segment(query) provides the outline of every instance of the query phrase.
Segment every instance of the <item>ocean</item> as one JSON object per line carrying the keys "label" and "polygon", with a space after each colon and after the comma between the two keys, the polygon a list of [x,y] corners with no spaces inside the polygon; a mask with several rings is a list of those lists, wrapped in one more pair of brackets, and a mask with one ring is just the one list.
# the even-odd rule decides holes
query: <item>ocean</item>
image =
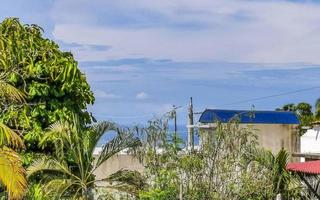
{"label": "ocean", "polygon": [[[106,133],[105,133],[98,143],[97,147],[101,147],[117,135],[116,134],[115,132],[108,132]],[[186,145],[187,141],[187,129],[186,125],[178,125],[177,128],[177,133],[179,137],[183,140]],[[197,132],[195,131],[194,137],[194,141],[195,145],[198,145],[199,143],[199,138]],[[173,133],[174,132],[174,128],[171,124],[169,127],[169,133]]]}

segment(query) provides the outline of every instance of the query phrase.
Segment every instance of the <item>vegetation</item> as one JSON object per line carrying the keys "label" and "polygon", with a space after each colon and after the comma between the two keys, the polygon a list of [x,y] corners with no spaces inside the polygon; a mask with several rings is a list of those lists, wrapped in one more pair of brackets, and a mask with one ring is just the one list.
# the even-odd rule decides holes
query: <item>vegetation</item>
{"label": "vegetation", "polygon": [[[95,179],[94,171],[104,162],[121,151],[129,148],[133,148],[140,144],[140,141],[127,131],[120,129],[113,123],[103,122],[86,129],[82,128],[78,117],[74,116],[72,122],[61,122],[55,123],[45,135],[41,142],[42,144],[47,141],[51,141],[55,144],[56,150],[55,155],[51,157],[44,156],[39,159],[35,160],[27,170],[28,176],[33,176],[39,174],[43,175],[41,179],[46,196],[52,199],[72,198],[73,199],[93,199],[93,190],[95,187],[95,182],[100,180]],[[97,158],[94,158],[94,150],[99,140],[107,131],[117,131],[117,136],[109,142],[103,146],[102,150]]]}
{"label": "vegetation", "polygon": [[319,105],[318,101],[320,102],[320,100],[318,100],[315,107],[317,108],[314,114],[312,108],[312,107],[310,104],[303,102],[296,104],[287,104],[282,107],[283,108],[278,108],[275,110],[282,111],[288,111],[295,112],[297,115],[300,121],[299,127],[301,135],[305,133],[306,129],[306,127],[312,127],[312,123],[315,121],[320,119],[320,118],[317,117],[318,114],[320,116],[319,112],[320,110],[320,104]]}
{"label": "vegetation", "polygon": [[[24,25],[14,18],[7,18],[0,25],[0,100],[0,199],[11,199],[43,200],[48,199],[77,199],[90,200],[96,197],[103,199],[119,199],[119,195],[113,196],[111,190],[120,191],[124,199],[159,200],[184,199],[274,199],[280,193],[284,199],[304,199],[304,190],[297,178],[286,171],[285,167],[289,156],[283,149],[276,155],[257,147],[257,138],[252,128],[241,128],[236,120],[227,124],[217,124],[214,137],[209,136],[207,132],[200,133],[203,139],[201,147],[191,152],[185,150],[183,142],[175,133],[169,133],[168,128],[169,117],[154,120],[145,128],[133,130],[121,128],[113,122],[93,123],[94,119],[86,109],[88,104],[94,103],[94,97],[84,75],[80,71],[71,53],[60,51],[57,44],[42,36],[42,29],[36,25]],[[121,151],[135,154],[145,166],[145,173],[141,174],[136,171],[120,170],[105,179],[97,180],[94,173],[102,164]],[[298,114],[303,126],[308,125],[320,116],[320,99],[316,105],[316,111],[314,115],[311,106],[305,103],[285,105],[281,110],[291,110]],[[100,154],[95,157],[94,150],[101,137],[110,131],[117,132],[116,136],[102,147]],[[95,185],[100,180],[111,183],[107,186],[100,189]],[[140,136],[140,141],[136,136]]]}
{"label": "vegetation", "polygon": [[92,93],[84,75],[80,71],[71,53],[60,51],[58,45],[52,41],[42,37],[42,29],[36,25],[22,25],[17,18],[9,18],[0,23],[0,71],[4,73],[3,80],[22,91],[26,94],[25,99],[26,103],[22,104],[9,101],[2,101],[0,104],[1,111],[0,116],[0,120],[13,129],[18,130],[19,134],[23,136],[27,152],[51,152],[51,147],[43,149],[39,148],[38,144],[41,139],[46,128],[57,121],[70,120],[73,113],[77,113],[82,124],[90,123],[91,119],[90,115],[86,110],[86,106],[94,101],[93,93]]}
{"label": "vegetation", "polygon": [[281,194],[284,199],[292,199],[293,197],[296,199],[304,199],[302,195],[305,195],[301,183],[299,183],[299,179],[287,171],[286,168],[289,158],[289,154],[283,149],[278,152],[278,155],[273,155],[270,151],[260,150],[256,155],[254,160],[263,166],[270,171],[270,178],[273,184],[272,190],[274,194]]}
{"label": "vegetation", "polygon": [[146,167],[146,176],[151,184],[139,193],[139,198],[144,200],[159,199],[177,199],[181,198],[186,199],[275,199],[276,195],[281,193],[284,199],[303,199],[302,194],[302,189],[298,179],[288,173],[285,169],[289,155],[283,150],[275,156],[271,153],[262,149],[257,149],[257,143],[256,136],[253,129],[247,128],[242,128],[235,122],[226,125],[222,124],[218,124],[215,132],[215,137],[208,137],[205,132],[201,134],[205,139],[200,149],[194,152],[189,152],[181,151],[181,144],[175,140],[170,139],[170,134],[168,134],[165,121],[157,120],[149,124],[151,125],[144,130],[145,138],[145,143],[140,150],[144,159]]}
{"label": "vegetation", "polygon": [[[22,161],[20,157],[12,148],[16,149],[20,149],[24,148],[24,144],[20,136],[4,124],[0,122],[0,184],[4,186],[7,192],[7,197],[14,199],[22,198],[24,195],[27,187],[27,183],[25,177],[25,171],[22,165]],[[4,81],[4,75],[2,75],[0,79],[0,90],[2,92],[0,97],[2,101],[10,100],[12,101],[16,101],[21,103],[24,99],[24,94],[11,85]]]}

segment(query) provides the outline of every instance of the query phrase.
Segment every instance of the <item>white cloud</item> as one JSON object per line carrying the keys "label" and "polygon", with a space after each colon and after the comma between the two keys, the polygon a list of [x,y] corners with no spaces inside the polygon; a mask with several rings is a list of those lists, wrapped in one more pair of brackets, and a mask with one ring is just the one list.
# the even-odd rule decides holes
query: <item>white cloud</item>
{"label": "white cloud", "polygon": [[[320,53],[320,23],[320,5],[309,3],[305,4],[282,1],[268,1],[202,0],[198,1],[194,0],[166,0],[159,2],[145,0],[113,2],[100,0],[95,2],[94,6],[88,4],[84,1],[77,2],[77,8],[70,12],[71,1],[58,1],[52,12],[53,18],[57,21],[53,34],[55,38],[67,42],[73,42],[83,44],[104,45],[113,46],[109,51],[79,51],[74,53],[79,60],[93,60],[114,59],[128,57],[168,58],[176,60],[190,60],[194,61],[215,60],[238,62],[254,62],[263,63],[278,62],[282,63],[293,62],[299,62],[320,63],[319,51]],[[125,27],[118,27],[119,24],[99,24],[99,16],[91,9],[107,8],[108,17],[127,16],[135,19],[143,25],[137,28],[132,23]],[[148,20],[148,14],[142,16],[137,10],[149,11],[147,13],[155,13],[163,17],[164,21],[157,23],[156,19],[144,27],[144,21]],[[187,26],[179,29],[179,25],[189,23],[202,24],[206,27],[200,28],[190,26],[190,31]],[[111,14],[113,10],[119,11],[126,14]],[[86,20],[72,20],[77,18],[71,16],[80,16]]]}
{"label": "white cloud", "polygon": [[120,96],[112,93],[108,93],[102,90],[95,90],[94,93],[95,97],[98,98],[111,99],[115,99],[120,98]]}
{"label": "white cloud", "polygon": [[140,92],[136,94],[136,99],[143,100],[143,99],[147,99],[149,95],[147,93],[143,92]]}

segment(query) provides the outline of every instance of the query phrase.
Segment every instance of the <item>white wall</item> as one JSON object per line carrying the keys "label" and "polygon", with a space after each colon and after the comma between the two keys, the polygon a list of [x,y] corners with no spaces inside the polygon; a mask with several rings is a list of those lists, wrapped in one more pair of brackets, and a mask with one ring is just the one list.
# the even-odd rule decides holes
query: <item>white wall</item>
{"label": "white wall", "polygon": [[301,153],[320,153],[320,132],[318,137],[316,140],[317,131],[313,130],[314,129],[310,129],[302,136],[301,137]]}

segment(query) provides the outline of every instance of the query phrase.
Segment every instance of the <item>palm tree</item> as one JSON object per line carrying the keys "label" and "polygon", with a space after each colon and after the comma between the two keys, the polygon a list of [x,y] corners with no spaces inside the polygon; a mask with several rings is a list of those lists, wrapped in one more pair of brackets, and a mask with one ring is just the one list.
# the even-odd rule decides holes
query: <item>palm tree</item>
{"label": "palm tree", "polygon": [[258,151],[257,155],[256,155],[254,160],[256,161],[267,169],[271,174],[272,181],[273,185],[273,190],[274,194],[279,194],[287,196],[289,196],[294,193],[295,193],[295,190],[300,189],[299,185],[294,176],[289,173],[286,169],[286,165],[287,165],[289,159],[289,155],[286,150],[282,149],[275,155],[273,155],[271,151],[263,150]]}
{"label": "palm tree", "polygon": [[[51,126],[49,131],[45,135],[42,142],[52,141],[55,146],[56,150],[54,157],[43,157],[33,162],[27,170],[28,177],[41,173],[45,175],[42,181],[44,184],[43,189],[49,197],[59,199],[63,198],[84,199],[92,199],[96,180],[95,181],[94,171],[104,162],[114,155],[125,149],[138,146],[140,143],[139,139],[134,137],[133,133],[128,133],[124,130],[117,127],[114,123],[108,122],[99,123],[89,128],[81,127],[77,116],[73,116],[72,122],[59,122]],[[103,134],[108,131],[117,131],[117,136],[102,147],[102,150],[98,157],[94,158],[94,150]]]}
{"label": "palm tree", "polygon": [[[5,187],[8,194],[8,199],[21,199],[24,195],[27,187],[27,183],[25,177],[25,173],[20,156],[13,150],[10,148],[24,148],[24,144],[20,136],[4,124],[0,122],[0,183]],[[5,75],[1,73],[0,78],[0,86],[1,96],[4,101],[8,99],[13,101],[22,102],[24,101],[24,94],[16,88],[5,81]]]}

